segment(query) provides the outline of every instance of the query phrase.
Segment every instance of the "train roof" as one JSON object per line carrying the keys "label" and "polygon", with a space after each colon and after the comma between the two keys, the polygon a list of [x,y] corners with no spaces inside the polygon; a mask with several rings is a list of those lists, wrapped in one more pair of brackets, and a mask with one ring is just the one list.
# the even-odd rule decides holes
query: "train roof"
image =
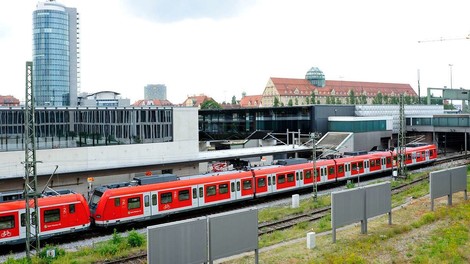
{"label": "train roof", "polygon": [[[38,198],[38,207],[44,207],[61,204],[67,203],[71,203],[77,201],[85,201],[85,198],[80,194],[72,193],[67,194],[51,196],[47,196]],[[0,213],[5,211],[21,209],[25,208],[25,200],[16,200],[14,201],[9,201],[0,203]]]}

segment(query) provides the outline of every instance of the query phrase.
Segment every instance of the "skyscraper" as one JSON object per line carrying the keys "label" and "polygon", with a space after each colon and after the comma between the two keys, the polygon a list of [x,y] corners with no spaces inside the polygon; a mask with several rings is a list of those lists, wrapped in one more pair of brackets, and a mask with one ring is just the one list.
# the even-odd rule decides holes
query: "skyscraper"
{"label": "skyscraper", "polygon": [[167,100],[167,96],[166,85],[162,84],[149,84],[144,87],[144,99],[147,100],[159,99],[160,100]]}
{"label": "skyscraper", "polygon": [[76,8],[69,8],[52,0],[47,2],[39,2],[33,14],[33,87],[34,91],[35,105],[40,106],[76,106],[79,83],[79,34],[78,30],[79,20],[78,14]]}

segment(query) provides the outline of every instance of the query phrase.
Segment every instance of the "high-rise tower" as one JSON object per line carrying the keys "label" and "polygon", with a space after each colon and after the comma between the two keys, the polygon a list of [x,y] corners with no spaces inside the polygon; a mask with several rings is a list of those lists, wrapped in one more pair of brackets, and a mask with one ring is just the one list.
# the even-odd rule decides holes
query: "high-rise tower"
{"label": "high-rise tower", "polygon": [[35,104],[38,106],[76,106],[79,86],[79,18],[76,8],[69,8],[52,0],[47,2],[39,2],[33,15],[33,86],[35,97]]}

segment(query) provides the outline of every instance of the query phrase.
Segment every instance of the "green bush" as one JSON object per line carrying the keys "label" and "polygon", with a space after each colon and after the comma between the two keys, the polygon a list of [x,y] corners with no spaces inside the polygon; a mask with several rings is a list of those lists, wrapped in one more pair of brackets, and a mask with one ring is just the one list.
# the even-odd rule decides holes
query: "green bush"
{"label": "green bush", "polygon": [[[52,263],[53,260],[58,258],[58,257],[66,255],[65,254],[65,250],[60,248],[48,245],[45,246],[39,253],[39,258],[45,260],[46,263]],[[47,252],[50,250],[55,250],[55,257],[51,257],[47,256]]]}
{"label": "green bush", "polygon": [[102,244],[99,248],[98,246],[97,252],[98,251],[100,255],[105,256],[114,256],[119,250],[119,245],[111,243],[104,243],[106,244]]}
{"label": "green bush", "polygon": [[120,233],[119,234],[115,228],[112,236],[112,240],[111,240],[113,244],[118,245],[123,241],[123,239]]}
{"label": "green bush", "polygon": [[145,240],[144,236],[138,233],[137,231],[133,230],[131,231],[130,231],[127,238],[128,242],[128,244],[132,247],[139,247],[143,245]]}

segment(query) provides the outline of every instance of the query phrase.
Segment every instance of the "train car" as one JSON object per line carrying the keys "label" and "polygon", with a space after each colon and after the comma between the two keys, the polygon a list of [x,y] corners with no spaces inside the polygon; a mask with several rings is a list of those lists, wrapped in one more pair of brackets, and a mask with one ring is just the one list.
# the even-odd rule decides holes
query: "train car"
{"label": "train car", "polygon": [[[48,196],[38,198],[39,220],[39,232],[40,238],[45,238],[62,234],[77,232],[86,229],[90,226],[90,215],[87,202],[83,195],[70,192],[67,194]],[[0,244],[16,244],[25,242],[26,236],[26,217],[25,200],[17,200],[0,203]],[[36,213],[32,211],[32,217],[36,217]]]}
{"label": "train car", "polygon": [[201,176],[180,180],[176,180],[168,182],[139,185],[135,186],[130,185],[118,188],[110,188],[107,186],[100,187],[94,190],[89,203],[92,221],[97,226],[107,226],[134,221],[141,221],[161,217],[166,215],[195,209],[250,199],[253,199],[256,188],[252,171],[236,171],[217,175]]}

